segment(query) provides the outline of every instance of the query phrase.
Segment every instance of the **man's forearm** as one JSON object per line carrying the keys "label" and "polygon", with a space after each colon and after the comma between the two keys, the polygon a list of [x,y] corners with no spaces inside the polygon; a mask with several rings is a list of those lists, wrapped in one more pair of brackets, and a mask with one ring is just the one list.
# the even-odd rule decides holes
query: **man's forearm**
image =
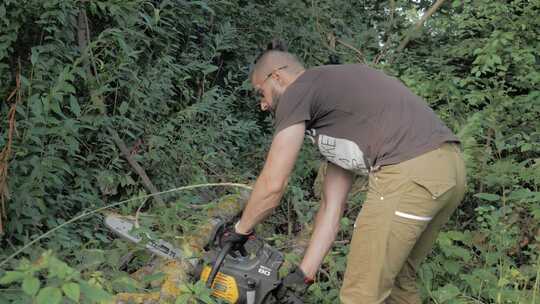
{"label": "man's forearm", "polygon": [[247,204],[243,212],[241,219],[236,228],[238,233],[249,233],[253,228],[255,226],[271,214],[271,213],[278,205],[285,189],[284,185],[279,187],[273,186],[271,188],[270,184],[264,176],[261,176],[257,181],[251,194]]}
{"label": "man's forearm", "polygon": [[268,156],[262,171],[256,182],[253,190],[246,207],[243,212],[240,222],[236,226],[236,232],[241,233],[249,233],[253,228],[257,224],[269,215],[274,208],[278,206],[285,189],[288,180],[304,138],[305,126],[305,122],[301,122],[286,128],[277,133],[272,142]]}
{"label": "man's forearm", "polygon": [[329,163],[327,168],[323,186],[323,196],[320,207],[317,213],[315,221],[315,225],[308,248],[301,263],[300,267],[308,277],[313,278],[316,274],[324,258],[331,247],[336,237],[339,227],[340,220],[347,200],[347,196],[353,180],[353,175],[349,172],[333,164]]}
{"label": "man's forearm", "polygon": [[300,266],[301,268],[308,277],[313,278],[316,274],[323,260],[333,243],[339,230],[339,222],[343,211],[335,208],[329,210],[325,207],[321,206],[317,213],[314,228],[309,245]]}

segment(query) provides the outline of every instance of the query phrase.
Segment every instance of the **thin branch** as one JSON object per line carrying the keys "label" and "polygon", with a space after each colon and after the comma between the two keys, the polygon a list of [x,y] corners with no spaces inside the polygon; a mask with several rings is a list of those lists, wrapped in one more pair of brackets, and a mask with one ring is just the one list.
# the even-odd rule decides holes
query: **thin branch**
{"label": "thin branch", "polygon": [[374,64],[378,64],[380,61],[386,54],[388,50],[390,45],[391,35],[390,33],[394,25],[394,17],[396,5],[395,0],[390,1],[388,26],[386,32],[386,42],[385,42],[383,47],[380,51],[378,55],[376,57],[373,62]]}
{"label": "thin branch", "polygon": [[[312,11],[315,16],[315,28],[322,40],[323,44],[327,44],[327,42],[324,38],[324,31],[323,31],[319,21],[319,16],[317,12],[316,14],[316,7],[315,2],[316,1],[312,0],[312,4],[311,2],[312,7]],[[329,47],[328,45],[325,46]]]}
{"label": "thin branch", "polygon": [[336,43],[337,42],[350,49],[356,52],[357,54],[357,58],[361,63],[365,63],[364,55],[363,54],[360,50],[349,44],[339,39],[336,39]]}
{"label": "thin branch", "polygon": [[435,13],[445,1],[446,0],[437,0],[433,6],[428,10],[416,24],[415,26],[402,41],[396,50],[394,54],[397,54],[401,52],[408,44],[412,38],[413,34],[420,30],[423,25],[427,19]]}
{"label": "thin branch", "polygon": [[17,75],[16,73],[16,86],[15,88],[6,100],[6,104],[15,96],[15,101],[11,106],[8,112],[8,134],[7,143],[0,153],[0,235],[4,235],[4,218],[7,222],[7,214],[6,203],[10,198],[9,191],[7,183],[9,164],[12,152],[12,148],[13,134],[15,130],[15,119],[17,104],[21,102],[22,97],[21,88],[21,65],[19,60]]}

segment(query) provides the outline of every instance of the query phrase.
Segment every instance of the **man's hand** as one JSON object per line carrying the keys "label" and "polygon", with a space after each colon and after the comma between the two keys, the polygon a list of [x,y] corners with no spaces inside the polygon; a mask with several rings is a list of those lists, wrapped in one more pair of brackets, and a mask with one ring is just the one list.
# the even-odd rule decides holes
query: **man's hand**
{"label": "man's hand", "polygon": [[244,234],[237,232],[236,227],[234,227],[230,229],[225,229],[219,238],[219,244],[222,248],[226,243],[231,243],[231,248],[233,251],[240,250],[238,251],[243,251],[244,245],[253,235],[253,234],[252,230],[249,234]]}
{"label": "man's hand", "polygon": [[289,304],[296,304],[303,303],[302,297],[306,292],[308,287],[313,283],[313,279],[307,277],[302,270],[297,265],[282,281],[280,286],[278,287],[277,296],[280,303]]}

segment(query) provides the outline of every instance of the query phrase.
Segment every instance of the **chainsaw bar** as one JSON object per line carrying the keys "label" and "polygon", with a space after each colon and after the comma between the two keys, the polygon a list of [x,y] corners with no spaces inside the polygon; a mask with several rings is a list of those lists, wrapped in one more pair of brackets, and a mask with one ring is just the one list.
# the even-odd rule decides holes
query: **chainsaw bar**
{"label": "chainsaw bar", "polygon": [[[120,215],[110,214],[106,216],[104,221],[106,226],[121,237],[135,243],[139,243],[143,241],[143,238],[130,233],[134,226],[134,222],[121,217]],[[148,234],[144,234],[149,241],[144,245],[146,249],[159,256],[167,259],[178,260],[186,259],[183,254],[181,249],[175,248],[172,244],[161,239],[153,240]],[[197,259],[187,259],[192,265],[197,265]]]}

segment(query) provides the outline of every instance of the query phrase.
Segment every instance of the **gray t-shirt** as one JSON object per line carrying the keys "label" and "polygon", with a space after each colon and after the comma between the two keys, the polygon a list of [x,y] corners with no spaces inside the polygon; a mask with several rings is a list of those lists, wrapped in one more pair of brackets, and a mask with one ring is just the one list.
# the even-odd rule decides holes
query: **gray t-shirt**
{"label": "gray t-shirt", "polygon": [[413,93],[397,79],[386,75],[382,72],[362,64],[323,66],[307,70],[287,88],[281,97],[276,110],[276,135],[280,130],[305,120],[307,134],[313,138],[321,153],[331,162],[345,169],[364,174],[381,166],[399,163],[435,149],[445,142],[459,142],[458,138],[451,132],[422,99]]}

